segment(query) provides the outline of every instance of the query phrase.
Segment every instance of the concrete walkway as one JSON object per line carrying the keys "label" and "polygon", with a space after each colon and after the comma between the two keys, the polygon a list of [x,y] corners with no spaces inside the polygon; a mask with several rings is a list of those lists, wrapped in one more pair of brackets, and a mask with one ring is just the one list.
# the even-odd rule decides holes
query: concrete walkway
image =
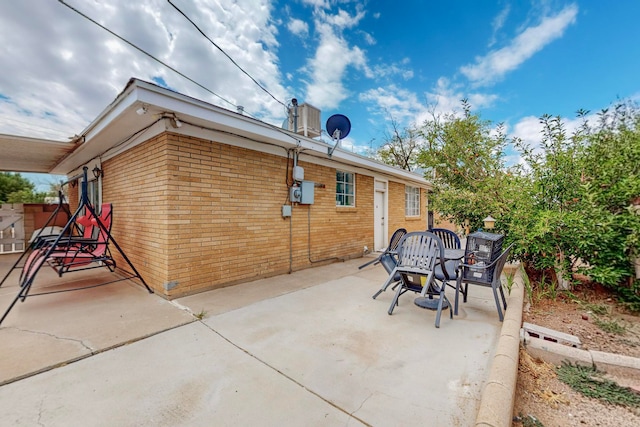
{"label": "concrete walkway", "polygon": [[[370,298],[387,276],[381,266],[357,270],[363,259],[338,263],[195,295],[169,302],[128,281],[81,291],[34,297],[16,305],[0,329],[0,425],[93,426],[208,426],[212,425],[299,426],[369,425],[374,426],[469,426],[475,423],[484,386],[488,378],[501,330],[490,289],[473,287],[468,303],[461,306],[460,315],[451,320],[445,311],[439,330],[434,327],[435,313],[413,305],[414,294],[405,294],[391,317],[386,313],[392,297],[390,289],[375,300]],[[97,271],[73,274],[60,278],[50,274],[37,279],[33,289],[51,289],[102,280],[111,273]],[[4,310],[17,292],[17,274],[0,288],[0,309]],[[16,257],[1,255],[0,270],[2,276]],[[204,315],[201,322],[193,314]]]}

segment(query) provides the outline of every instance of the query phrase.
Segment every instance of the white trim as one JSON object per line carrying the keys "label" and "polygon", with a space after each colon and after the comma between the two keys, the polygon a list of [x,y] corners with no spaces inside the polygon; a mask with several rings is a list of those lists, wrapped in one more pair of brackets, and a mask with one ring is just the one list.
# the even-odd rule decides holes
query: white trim
{"label": "white trim", "polygon": [[[179,128],[166,129],[176,133],[194,136],[206,135],[206,129],[198,129],[186,123],[191,123],[208,128],[220,135],[219,142],[246,147],[264,152],[277,153],[282,149],[297,148],[302,156],[306,154],[309,162],[346,170],[352,170],[356,173],[371,176],[380,174],[401,182],[409,182],[423,188],[429,188],[431,184],[418,174],[386,165],[359,155],[338,149],[334,151],[332,158],[328,158],[328,149],[332,145],[322,141],[310,139],[246,116],[137,79],[132,79],[123,91],[82,133],[84,141],[74,152],[62,159],[56,166],[51,169],[51,173],[68,174],[70,170],[76,169],[93,158],[105,155],[107,150],[146,126],[157,127],[152,123],[163,116],[175,114],[184,124]],[[129,148],[142,141],[137,136],[134,141],[123,146],[122,150]],[[141,116],[135,112],[143,105],[147,112]],[[273,147],[267,144],[273,144],[282,148]],[[148,139],[150,134],[144,132]],[[250,140],[258,141],[253,144]]]}

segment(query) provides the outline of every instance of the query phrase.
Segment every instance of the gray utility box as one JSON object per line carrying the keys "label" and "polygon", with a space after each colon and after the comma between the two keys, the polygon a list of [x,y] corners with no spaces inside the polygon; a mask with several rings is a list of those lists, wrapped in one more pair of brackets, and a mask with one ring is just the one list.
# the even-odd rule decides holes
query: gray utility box
{"label": "gray utility box", "polygon": [[501,255],[504,238],[504,235],[477,231],[468,235],[467,240],[464,263],[469,264],[477,265],[478,268],[471,267],[463,269],[463,280],[467,279],[471,281],[489,284],[492,283],[495,266],[490,269],[482,268],[488,266]]}
{"label": "gray utility box", "polygon": [[299,186],[294,186],[290,188],[290,200],[292,203],[307,204],[314,204],[314,197],[315,183],[312,181],[301,181]]}

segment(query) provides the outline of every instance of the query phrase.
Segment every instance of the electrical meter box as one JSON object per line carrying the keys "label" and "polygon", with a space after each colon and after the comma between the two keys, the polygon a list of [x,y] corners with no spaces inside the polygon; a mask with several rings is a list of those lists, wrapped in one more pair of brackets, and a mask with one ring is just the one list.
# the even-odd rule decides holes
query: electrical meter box
{"label": "electrical meter box", "polygon": [[300,204],[314,204],[314,197],[315,183],[312,181],[301,181],[301,197]]}
{"label": "electrical meter box", "polygon": [[299,186],[294,186],[290,188],[290,201],[294,203],[305,204],[314,204],[314,197],[315,183],[312,181],[301,181]]}

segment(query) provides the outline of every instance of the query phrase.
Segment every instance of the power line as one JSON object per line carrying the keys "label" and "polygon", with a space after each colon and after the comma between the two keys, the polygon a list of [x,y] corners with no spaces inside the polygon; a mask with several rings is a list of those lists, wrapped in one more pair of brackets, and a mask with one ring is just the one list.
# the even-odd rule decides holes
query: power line
{"label": "power line", "polygon": [[259,87],[276,101],[286,108],[288,107],[284,103],[279,100],[272,94],[246,71],[229,55],[217,44],[202,31],[194,21],[190,19],[187,15],[170,0],[167,0],[169,4],[175,8],[179,13],[193,25],[200,34],[204,37],[227,57],[239,70],[247,76]]}
{"label": "power line", "polygon": [[[143,49],[114,32],[68,4],[63,0],[57,0],[62,4],[96,25],[108,32],[130,46],[184,78],[201,88],[219,98],[230,105],[237,108],[237,106],[191,78],[147,52]],[[263,122],[272,128],[295,140],[299,144],[300,142],[297,138],[284,131],[278,127],[265,122]],[[259,120],[257,117],[245,111],[245,114],[255,119]],[[278,102],[283,105],[281,102],[274,98]]]}
{"label": "power line", "polygon": [[237,106],[231,102],[196,81],[164,62],[157,58],[138,46],[122,37],[99,23],[67,3],[63,0],[57,0],[62,4],[96,25],[142,53],[155,61],[168,68],[179,75],[227,103],[237,108]]}

